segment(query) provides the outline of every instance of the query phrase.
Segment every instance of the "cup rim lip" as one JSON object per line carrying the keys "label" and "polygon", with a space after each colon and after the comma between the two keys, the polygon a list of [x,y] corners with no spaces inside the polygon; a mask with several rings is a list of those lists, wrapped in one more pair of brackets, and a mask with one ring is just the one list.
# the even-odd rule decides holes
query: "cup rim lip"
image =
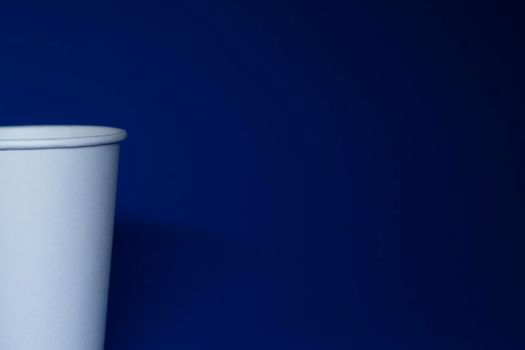
{"label": "cup rim lip", "polygon": [[[30,125],[14,125],[0,126],[0,150],[33,149],[70,148],[98,146],[119,143],[127,138],[127,132],[123,129],[110,126],[79,124],[32,124]],[[20,131],[26,130],[32,132],[31,136],[26,137],[6,138],[1,137],[1,132],[9,129]],[[85,132],[80,136],[66,136],[60,135],[59,131],[66,129],[76,129]],[[41,136],[37,135],[40,131]]]}

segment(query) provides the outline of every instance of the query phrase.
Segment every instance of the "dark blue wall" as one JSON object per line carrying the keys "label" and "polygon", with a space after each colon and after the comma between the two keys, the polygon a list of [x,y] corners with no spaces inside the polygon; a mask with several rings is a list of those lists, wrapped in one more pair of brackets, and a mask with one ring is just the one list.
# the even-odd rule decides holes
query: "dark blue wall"
{"label": "dark blue wall", "polygon": [[129,130],[129,138],[123,145],[106,349],[305,349],[328,350],[351,349],[523,349],[525,345],[525,290],[524,283],[525,183],[523,155],[525,130],[523,22],[517,5],[509,2],[459,1],[182,1],[22,3],[0,5],[0,124],[67,123],[115,125]]}

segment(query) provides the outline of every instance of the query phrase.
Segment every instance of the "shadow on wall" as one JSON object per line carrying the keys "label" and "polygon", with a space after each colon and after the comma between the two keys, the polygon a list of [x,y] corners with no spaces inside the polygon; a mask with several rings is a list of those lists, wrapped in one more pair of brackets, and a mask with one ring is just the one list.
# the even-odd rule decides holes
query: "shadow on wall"
{"label": "shadow on wall", "polygon": [[121,350],[189,348],[255,348],[254,339],[261,339],[258,316],[270,319],[266,312],[271,307],[264,302],[271,303],[263,268],[267,262],[254,242],[230,239],[223,234],[198,232],[132,219],[117,220],[114,239],[106,341],[106,350]]}
{"label": "shadow on wall", "polygon": [[[201,293],[206,290],[206,285],[216,280],[218,261],[225,245],[217,236],[201,234],[139,221],[121,220],[116,223],[114,239],[106,341],[106,349],[112,350],[129,349],[145,349],[161,345],[154,342],[174,344],[185,340],[179,338],[188,334],[188,330],[183,329],[187,313]],[[173,339],[159,339],[169,333]],[[169,332],[164,328],[170,327]]]}

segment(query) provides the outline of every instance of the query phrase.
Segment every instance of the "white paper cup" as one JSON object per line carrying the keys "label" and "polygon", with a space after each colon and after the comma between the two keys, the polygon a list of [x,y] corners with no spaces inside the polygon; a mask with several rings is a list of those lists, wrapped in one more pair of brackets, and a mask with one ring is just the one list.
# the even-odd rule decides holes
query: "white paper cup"
{"label": "white paper cup", "polygon": [[119,154],[119,143],[127,137],[125,130],[108,127],[63,125],[59,126],[18,126],[0,127],[0,350],[103,350],[105,326]]}

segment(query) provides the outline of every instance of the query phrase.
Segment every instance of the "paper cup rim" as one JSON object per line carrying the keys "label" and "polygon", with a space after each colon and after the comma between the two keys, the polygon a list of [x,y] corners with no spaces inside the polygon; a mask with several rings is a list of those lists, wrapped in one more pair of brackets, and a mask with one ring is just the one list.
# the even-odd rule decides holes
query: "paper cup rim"
{"label": "paper cup rim", "polygon": [[127,138],[127,131],[116,127],[92,125],[65,125],[22,125],[0,126],[0,150],[25,149],[71,148],[95,146],[118,143]]}

